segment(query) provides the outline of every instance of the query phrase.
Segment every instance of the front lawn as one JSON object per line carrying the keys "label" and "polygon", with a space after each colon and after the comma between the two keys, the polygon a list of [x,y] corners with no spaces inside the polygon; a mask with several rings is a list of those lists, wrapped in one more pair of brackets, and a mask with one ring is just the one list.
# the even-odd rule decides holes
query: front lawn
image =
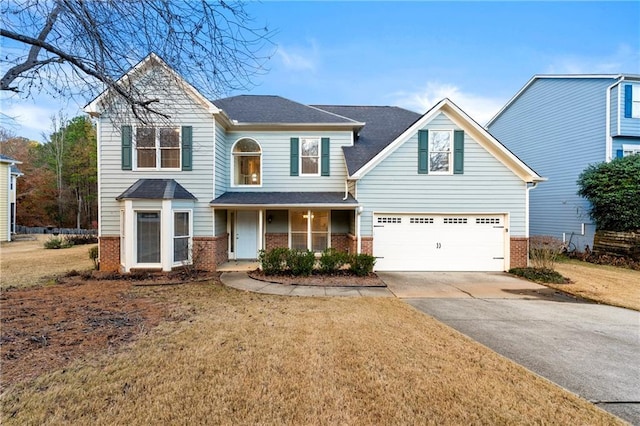
{"label": "front lawn", "polygon": [[623,307],[640,311],[640,271],[611,266],[594,264],[577,260],[566,260],[556,264],[555,270],[572,281],[570,284],[543,284],[553,288],[592,300],[610,305]]}
{"label": "front lawn", "polygon": [[[623,424],[608,413],[544,380],[398,300],[387,298],[313,298],[272,296],[237,291],[213,282],[173,286],[123,287],[121,296],[131,305],[116,316],[133,315],[145,317],[146,307],[162,308],[168,316],[153,329],[139,328],[131,341],[118,346],[105,339],[105,347],[77,357],[66,364],[36,377],[2,383],[2,424],[445,424]],[[94,333],[103,324],[113,326],[107,311],[116,309],[116,305],[101,305],[99,291],[66,302],[70,305],[92,304],[92,312],[103,312],[105,320],[92,325]],[[42,305],[57,303],[35,289],[27,298]],[[11,297],[17,290],[3,292],[3,303],[21,303]],[[46,352],[47,342],[34,342],[34,347]],[[69,344],[81,345],[83,333],[76,333],[77,342]],[[27,353],[22,361],[27,369],[31,362]],[[57,317],[58,328],[66,323]],[[114,285],[106,281],[99,285]]]}

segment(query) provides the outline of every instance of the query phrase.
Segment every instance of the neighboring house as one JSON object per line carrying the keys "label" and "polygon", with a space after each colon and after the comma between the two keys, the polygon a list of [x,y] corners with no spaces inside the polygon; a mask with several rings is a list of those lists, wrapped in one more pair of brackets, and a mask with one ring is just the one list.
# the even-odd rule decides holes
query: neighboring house
{"label": "neighboring house", "polygon": [[528,192],[541,178],[449,100],[442,100],[423,116],[397,107],[304,105],[276,96],[237,96],[210,102],[152,53],[123,78],[129,84],[139,84],[161,100],[153,107],[170,116],[154,126],[144,125],[124,113],[121,105],[113,105],[106,91],[84,109],[98,120],[100,269],[129,271],[140,268],[170,269],[191,262],[210,270],[230,259],[257,259],[259,250],[280,247],[308,249],[318,253],[329,247],[353,253],[369,253],[377,257],[376,270],[419,270],[500,271],[527,264],[528,230]]}
{"label": "neighboring house", "polygon": [[572,242],[580,252],[587,246],[592,247],[595,228],[589,216],[590,205],[587,200],[577,195],[578,188],[576,183],[580,174],[587,166],[620,157],[640,153],[640,75],[536,75],[518,92],[486,126],[489,131],[519,157],[550,180],[531,194],[530,207],[531,235],[549,235]]}
{"label": "neighboring house", "polygon": [[0,154],[0,241],[11,241],[12,236],[15,232],[16,205],[17,179],[22,174],[16,165],[22,163],[13,158]]}

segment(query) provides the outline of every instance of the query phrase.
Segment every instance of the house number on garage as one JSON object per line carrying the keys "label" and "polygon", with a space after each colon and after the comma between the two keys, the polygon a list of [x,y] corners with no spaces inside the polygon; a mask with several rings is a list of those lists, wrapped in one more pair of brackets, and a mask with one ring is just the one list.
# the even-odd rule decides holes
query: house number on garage
{"label": "house number on garage", "polygon": [[441,243],[436,243],[436,249],[440,249],[441,247]]}

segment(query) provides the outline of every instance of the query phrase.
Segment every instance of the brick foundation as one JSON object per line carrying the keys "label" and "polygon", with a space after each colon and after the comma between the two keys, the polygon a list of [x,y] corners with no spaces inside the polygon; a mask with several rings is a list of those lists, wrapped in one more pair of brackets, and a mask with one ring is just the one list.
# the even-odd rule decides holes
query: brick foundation
{"label": "brick foundation", "polygon": [[367,237],[361,236],[361,253],[371,255],[373,254],[373,237]]}
{"label": "brick foundation", "polygon": [[219,265],[228,261],[228,234],[226,234],[214,237],[193,237],[193,259],[198,269],[206,271],[215,271]]}
{"label": "brick foundation", "polygon": [[118,272],[121,270],[120,257],[120,236],[101,236],[99,239],[99,270],[109,272]]}
{"label": "brick foundation", "polygon": [[510,237],[510,264],[509,268],[524,267],[528,266],[528,245],[529,241],[528,238],[522,237]]}
{"label": "brick foundation", "polygon": [[331,247],[338,251],[343,252],[350,253],[350,239],[347,233],[343,234],[331,234]]}
{"label": "brick foundation", "polygon": [[270,250],[281,247],[288,248],[288,233],[266,233],[265,236],[265,244],[266,250]]}

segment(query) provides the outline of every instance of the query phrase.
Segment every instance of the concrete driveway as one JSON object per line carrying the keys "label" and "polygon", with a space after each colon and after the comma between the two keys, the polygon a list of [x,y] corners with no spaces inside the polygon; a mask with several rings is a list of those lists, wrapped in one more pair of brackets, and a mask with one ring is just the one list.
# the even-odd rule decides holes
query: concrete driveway
{"label": "concrete driveway", "polygon": [[411,305],[540,375],[596,404],[600,407],[636,425],[640,425],[640,312],[603,305],[582,302],[543,287],[502,274],[484,273],[378,273],[391,291]]}

